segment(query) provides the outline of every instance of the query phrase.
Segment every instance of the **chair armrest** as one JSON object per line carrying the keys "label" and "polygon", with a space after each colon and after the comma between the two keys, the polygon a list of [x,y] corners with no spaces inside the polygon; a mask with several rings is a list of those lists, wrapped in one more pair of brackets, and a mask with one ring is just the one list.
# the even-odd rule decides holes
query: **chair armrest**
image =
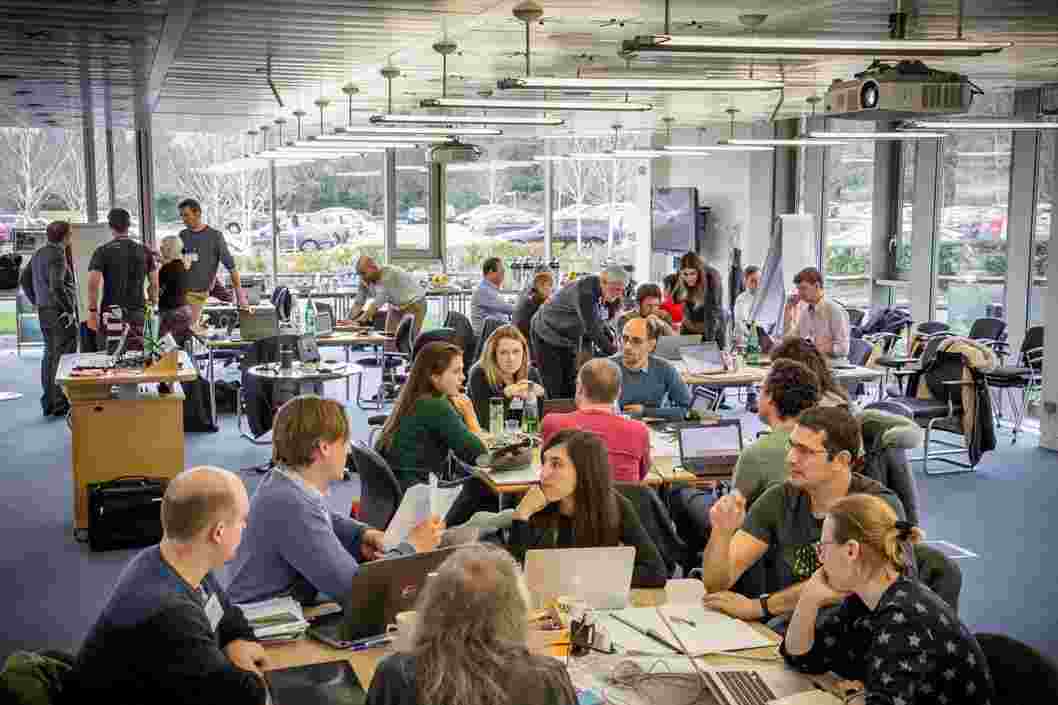
{"label": "chair armrest", "polygon": [[908,370],[906,369],[895,370],[892,374],[896,377],[904,377],[920,373],[922,369],[918,368]]}

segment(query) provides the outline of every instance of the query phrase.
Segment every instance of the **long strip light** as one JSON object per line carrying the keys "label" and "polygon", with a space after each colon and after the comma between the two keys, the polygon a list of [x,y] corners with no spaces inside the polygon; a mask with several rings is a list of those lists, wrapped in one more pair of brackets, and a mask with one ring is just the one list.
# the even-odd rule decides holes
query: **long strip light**
{"label": "long strip light", "polygon": [[711,144],[713,145],[667,145],[662,148],[666,150],[682,152],[696,152],[700,151],[705,152],[719,151],[738,152],[736,151],[749,152],[753,151],[762,152],[768,152],[773,151],[773,146],[758,145]]}
{"label": "long strip light", "polygon": [[367,135],[377,135],[392,136],[399,135],[422,136],[441,136],[450,137],[462,135],[475,136],[497,136],[503,134],[502,130],[496,128],[482,127],[449,128],[433,127],[408,127],[388,126],[382,127],[359,126],[355,127],[337,128],[330,134],[317,135],[317,139],[330,138],[355,139],[360,136]]}
{"label": "long strip light", "polygon": [[947,136],[946,133],[940,132],[915,131],[893,132],[839,132],[811,131],[808,135],[814,139],[821,139],[871,141],[886,141],[928,139],[942,139]]}
{"label": "long strip light", "polygon": [[369,121],[373,124],[412,124],[435,125],[490,125],[513,126],[560,126],[565,124],[565,119],[557,117],[480,116],[434,116],[386,114],[370,116]]}
{"label": "long strip light", "polygon": [[694,79],[672,78],[565,78],[528,77],[501,79],[497,84],[501,90],[524,89],[557,90],[634,91],[747,91],[778,90],[784,88],[784,83],[780,81],[755,79]]}
{"label": "long strip light", "polygon": [[335,146],[352,142],[365,144],[372,143],[408,143],[435,144],[447,142],[454,138],[441,135],[395,135],[389,136],[383,135],[369,134],[367,135],[326,135],[316,136],[294,143],[298,146],[315,146],[320,145]]}
{"label": "long strip light", "polygon": [[503,110],[510,109],[553,111],[593,111],[616,112],[645,112],[653,109],[653,104],[642,102],[615,102],[563,101],[529,100],[523,101],[488,99],[436,98],[428,98],[420,101],[420,108],[449,108],[490,110],[497,109]]}
{"label": "long strip light", "polygon": [[1058,129],[1058,122],[1012,121],[1007,120],[981,121],[915,121],[904,122],[904,127],[914,129],[943,130],[1009,130]]}
{"label": "long strip light", "polygon": [[809,138],[785,139],[757,139],[745,138],[739,139],[720,140],[719,144],[723,145],[738,146],[758,146],[781,147],[799,147],[830,146],[845,145],[849,143],[845,141],[813,139]]}
{"label": "long strip light", "polygon": [[681,54],[811,54],[819,55],[953,57],[980,56],[984,54],[1000,52],[1013,46],[1013,42],[986,42],[957,39],[945,40],[875,40],[829,39],[753,36],[697,36],[647,35],[624,41],[620,53],[625,56],[632,55],[643,57],[652,54],[662,55]]}

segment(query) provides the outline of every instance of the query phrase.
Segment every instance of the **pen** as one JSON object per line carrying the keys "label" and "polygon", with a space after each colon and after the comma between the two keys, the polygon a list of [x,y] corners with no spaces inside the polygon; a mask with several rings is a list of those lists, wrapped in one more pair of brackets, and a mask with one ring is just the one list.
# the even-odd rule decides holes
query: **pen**
{"label": "pen", "polygon": [[680,653],[680,649],[676,648],[653,629],[644,629],[615,614],[609,615],[614,619],[637,632],[643,635],[653,639],[675,652]]}
{"label": "pen", "polygon": [[670,619],[675,622],[685,624],[692,627],[696,627],[696,623],[689,619],[681,617],[675,616],[671,616]]}
{"label": "pen", "polygon": [[393,639],[388,637],[360,643],[351,646],[346,650],[355,652],[367,650],[392,643]]}

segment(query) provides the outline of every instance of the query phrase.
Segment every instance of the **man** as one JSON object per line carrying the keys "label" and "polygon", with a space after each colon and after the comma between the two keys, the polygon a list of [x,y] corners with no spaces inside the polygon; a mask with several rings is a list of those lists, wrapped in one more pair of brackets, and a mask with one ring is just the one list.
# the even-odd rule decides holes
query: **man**
{"label": "man", "polygon": [[[705,606],[741,619],[766,620],[792,612],[805,582],[819,566],[815,546],[820,540],[824,514],[834,502],[853,493],[875,494],[888,502],[900,518],[904,518],[903,506],[895,494],[879,483],[851,471],[851,467],[861,448],[860,425],[843,407],[817,407],[802,412],[790,435],[787,457],[789,480],[764,491],[746,514],[746,497],[737,491],[718,499],[710,510],[711,533],[703,557],[703,579],[706,589]],[[728,591],[745,571],[762,558],[774,545],[779,592],[750,598]]]}
{"label": "man", "polygon": [[673,335],[672,318],[668,311],[661,307],[662,295],[660,287],[652,283],[644,283],[639,286],[636,292],[637,308],[624,314],[617,321],[617,331],[623,331],[627,322],[635,318],[648,318],[653,317],[659,320],[662,325],[659,335]]}
{"label": "man", "polygon": [[71,702],[103,701],[117,705],[138,705],[142,703],[191,703],[208,694],[207,700],[231,704],[263,705],[268,697],[261,673],[268,668],[268,655],[257,642],[241,610],[230,601],[213,573],[236,555],[250,506],[243,482],[229,471],[211,467],[197,467],[181,473],[169,483],[160,508],[164,536],[160,544],[141,551],[124,568],[112,593],[81,648],[63,694]]}
{"label": "man", "polygon": [[240,275],[223,234],[203,223],[201,206],[197,200],[187,198],[177,205],[182,220],[186,227],[179,234],[184,246],[185,259],[191,263],[186,276],[186,299],[191,308],[192,324],[197,325],[218,273],[219,266],[222,262],[228,270],[238,306],[242,309],[248,308],[246,292],[242,289]]}
{"label": "man", "polygon": [[93,252],[89,265],[88,292],[88,328],[98,333],[100,347],[105,350],[107,332],[100,324],[100,312],[111,312],[113,307],[120,309],[122,322],[130,326],[130,338],[142,340],[146,311],[144,284],[146,279],[148,295],[151,305],[157,309],[159,294],[158,266],[152,251],[129,237],[131,217],[126,209],[116,208],[109,212],[108,221],[113,237],[111,241],[100,246]]}
{"label": "man", "polygon": [[549,414],[543,418],[541,433],[543,446],[559,430],[571,428],[594,432],[605,441],[614,480],[618,482],[641,482],[651,466],[649,430],[642,422],[626,419],[614,413],[614,404],[621,392],[621,371],[613,359],[597,358],[584,363],[577,376],[575,400],[577,411],[564,414]]}
{"label": "man", "polygon": [[47,243],[36,252],[21,274],[20,281],[23,291],[31,303],[37,306],[44,347],[41,365],[41,408],[44,416],[65,416],[69,410],[69,403],[55,380],[61,355],[77,352],[77,329],[76,298],[73,275],[67,263],[67,253],[70,242],[70,225],[63,221],[54,221],[48,225],[46,231]]}
{"label": "man", "polygon": [[578,357],[591,355],[590,345],[595,345],[605,356],[614,355],[616,348],[607,321],[612,318],[613,310],[620,304],[629,275],[623,267],[612,265],[597,275],[586,275],[567,284],[537,311],[531,322],[532,344],[535,358],[543,362],[541,373],[545,389],[551,398],[572,398],[578,369]]}
{"label": "man", "polygon": [[378,308],[383,304],[389,305],[385,326],[386,333],[392,335],[396,330],[402,318],[408,314],[414,315],[414,324],[412,334],[412,341],[418,335],[427,310],[425,289],[416,276],[391,265],[380,266],[370,256],[362,256],[358,259],[356,270],[360,278],[359,291],[353,303],[349,317],[362,324],[370,325]]}
{"label": "man", "polygon": [[750,265],[744,269],[744,278],[745,290],[736,299],[734,305],[734,334],[736,346],[744,346],[748,341],[750,332],[749,324],[752,320],[754,306],[762,277],[760,268],[754,265]]}
{"label": "man", "polygon": [[[819,385],[816,375],[803,364],[789,360],[779,360],[774,363],[763,384],[758,417],[771,430],[743,449],[736,464],[733,475],[733,485],[745,500],[747,509],[752,508],[755,502],[766,489],[787,479],[786,459],[790,435],[801,412],[816,405],[819,397]],[[678,532],[694,555],[705,548],[710,529],[709,511],[717,498],[714,488],[702,489],[676,486],[669,493],[669,506]]]}
{"label": "man", "polygon": [[652,318],[633,318],[624,325],[622,337],[622,351],[611,358],[620,368],[622,377],[619,407],[627,414],[634,417],[651,417],[682,421],[686,416],[691,404],[691,394],[674,365],[653,355],[663,324],[660,319]]}
{"label": "man", "polygon": [[501,318],[508,321],[515,309],[514,305],[505,301],[500,294],[501,287],[505,276],[505,272],[501,258],[495,257],[490,257],[483,263],[483,278],[471,298],[471,323],[476,335],[480,335],[486,318]]}
{"label": "man", "polygon": [[850,326],[847,312],[840,304],[824,297],[824,277],[815,267],[808,267],[799,272],[793,280],[799,292],[787,300],[784,313],[784,328],[787,337],[799,337],[809,339],[822,354],[835,358],[848,357],[850,342]]}
{"label": "man", "polygon": [[288,594],[303,602],[315,602],[320,594],[343,602],[359,569],[359,561],[403,555],[436,549],[441,537],[442,525],[436,517],[423,522],[413,529],[406,542],[386,554],[383,544],[383,533],[349,517],[331,512],[324,501],[331,483],[343,478],[348,454],[350,427],[344,408],[337,402],[305,394],[285,402],[276,415],[273,428],[273,458],[277,465],[256,490],[251,507],[246,538],[234,561],[228,592],[236,603],[251,602]]}

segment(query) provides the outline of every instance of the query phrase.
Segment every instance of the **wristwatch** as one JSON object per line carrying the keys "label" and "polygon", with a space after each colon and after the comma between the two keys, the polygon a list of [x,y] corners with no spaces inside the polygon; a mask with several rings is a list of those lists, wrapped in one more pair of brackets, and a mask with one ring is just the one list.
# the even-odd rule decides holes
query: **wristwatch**
{"label": "wristwatch", "polygon": [[762,620],[768,620],[776,616],[769,610],[767,602],[770,597],[770,593],[764,593],[759,596],[760,603],[762,610]]}

